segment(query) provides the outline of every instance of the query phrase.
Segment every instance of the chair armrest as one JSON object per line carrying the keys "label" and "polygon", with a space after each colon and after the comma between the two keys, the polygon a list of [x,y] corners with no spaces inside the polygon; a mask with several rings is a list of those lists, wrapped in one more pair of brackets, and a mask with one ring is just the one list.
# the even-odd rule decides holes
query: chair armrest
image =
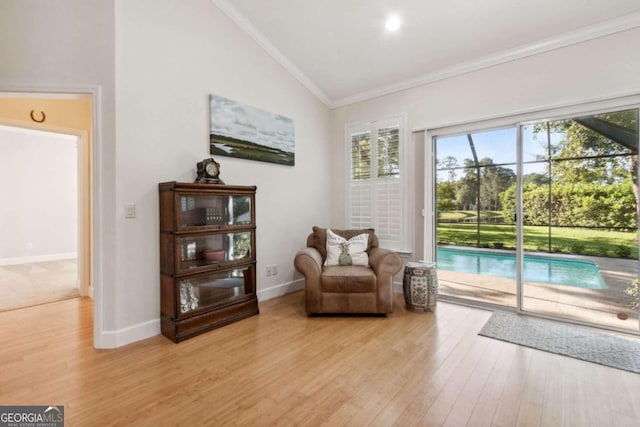
{"label": "chair armrest", "polygon": [[320,285],[322,268],[322,257],[319,251],[314,248],[307,247],[297,252],[294,261],[294,265],[297,270],[305,276],[305,305],[307,313],[317,313],[322,311],[322,294],[320,289]]}
{"label": "chair armrest", "polygon": [[317,249],[308,247],[297,252],[294,261],[295,268],[306,277],[318,277],[321,275],[322,267],[322,259],[321,255]]}
{"label": "chair armrest", "polygon": [[388,275],[392,276],[401,270],[403,264],[402,260],[398,254],[388,249],[380,248],[374,248],[370,250],[369,260],[369,264],[376,274],[377,276],[384,275]]}
{"label": "chair armrest", "polygon": [[393,275],[397,273],[403,267],[403,262],[399,255],[391,250],[380,248],[374,248],[370,250],[369,259],[369,263],[376,275],[377,293],[377,306],[379,312],[389,313],[393,312],[394,303],[393,284]]}

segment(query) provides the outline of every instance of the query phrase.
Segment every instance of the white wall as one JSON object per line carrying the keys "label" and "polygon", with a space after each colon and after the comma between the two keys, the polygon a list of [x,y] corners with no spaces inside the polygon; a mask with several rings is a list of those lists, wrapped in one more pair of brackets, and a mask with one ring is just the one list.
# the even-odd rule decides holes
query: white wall
{"label": "white wall", "polygon": [[[576,104],[591,100],[640,93],[640,50],[635,48],[640,40],[640,29],[635,29],[492,67],[332,110],[332,135],[333,153],[343,151],[344,127],[347,123],[378,119],[401,113],[407,113],[409,130],[428,129],[533,111],[554,107]],[[344,159],[336,156],[332,166],[332,192],[335,203],[332,215],[332,223],[344,222]],[[418,180],[414,188],[409,189],[410,193],[422,194],[423,184]],[[413,221],[422,221],[414,216]]]}
{"label": "white wall", "polygon": [[0,264],[31,262],[59,259],[76,256],[78,240],[77,171],[77,136],[36,131],[10,127],[0,126],[0,179],[3,202],[0,206]]}
{"label": "white wall", "polygon": [[[294,274],[293,259],[296,251],[303,246],[312,225],[328,225],[333,201],[328,177],[330,154],[330,111],[326,108],[208,0],[172,1],[168,0],[124,1],[116,1],[117,216],[117,324],[121,342],[137,339],[159,327],[159,289],[158,182],[175,181],[192,182],[195,177],[195,164],[208,156],[208,95],[212,93],[291,118],[295,124],[295,167],[221,157],[215,158],[221,165],[221,177],[227,184],[257,185],[257,248],[258,292],[261,299],[288,290],[290,282],[299,277]],[[128,203],[136,203],[138,218],[124,219],[124,205]],[[274,264],[278,266],[278,276],[266,277],[265,267]]]}
{"label": "white wall", "polygon": [[[293,118],[296,132],[296,167],[288,167],[221,157],[223,179],[230,184],[257,185],[259,291],[263,296],[296,278],[292,266],[293,256],[313,224],[343,224],[344,218],[343,124],[407,113],[409,129],[428,128],[603,97],[640,92],[640,53],[636,48],[640,30],[632,30],[334,110],[330,112],[263,51],[208,0],[169,1],[85,0],[3,0],[0,5],[0,91],[19,87],[70,88],[84,87],[99,88],[100,126],[96,134],[99,186],[95,204],[100,258],[95,285],[102,294],[97,345],[106,346],[120,345],[158,332],[159,299],[157,182],[173,180],[192,181],[195,162],[207,157],[207,97],[210,92]],[[137,203],[138,219],[124,220],[124,203]],[[265,278],[264,267],[277,263],[280,275]],[[117,97],[117,139],[116,134],[116,93]]]}
{"label": "white wall", "polygon": [[[214,93],[294,119],[296,135],[296,167],[287,167],[220,157],[223,179],[230,184],[257,185],[258,290],[263,298],[288,290],[288,283],[298,278],[292,267],[293,257],[314,224],[328,224],[332,200],[326,166],[329,162],[329,111],[216,8],[210,0],[175,1],[75,0],[3,0],[0,4],[0,91],[28,90],[65,92],[87,87],[98,94],[98,128],[96,132],[96,189],[95,212],[97,268],[95,286],[100,295],[95,344],[100,347],[118,346],[159,332],[159,283],[157,182],[173,180],[192,181],[196,161],[207,157],[208,121],[207,94]],[[124,220],[124,203],[136,203],[139,217],[132,220]],[[279,265],[279,276],[265,278],[264,267],[273,264]],[[117,83],[117,134],[116,129],[116,79]]]}
{"label": "white wall", "polygon": [[95,264],[96,270],[94,281],[96,293],[102,295],[97,302],[102,306],[97,308],[96,345],[103,346],[104,331],[113,331],[116,326],[116,303],[115,296],[118,291],[115,279],[116,264],[115,253],[115,171],[114,58],[114,0],[1,0],[0,5],[0,91],[31,90],[38,92],[53,90],[59,92],[85,90],[96,93],[94,106],[99,119],[98,126],[94,134],[95,176],[100,178],[95,181],[94,218],[95,254],[99,256]]}

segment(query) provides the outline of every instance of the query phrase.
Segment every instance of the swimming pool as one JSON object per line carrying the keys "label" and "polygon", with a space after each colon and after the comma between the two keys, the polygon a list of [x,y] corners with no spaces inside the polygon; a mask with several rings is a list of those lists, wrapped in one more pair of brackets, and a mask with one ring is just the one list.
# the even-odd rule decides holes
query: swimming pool
{"label": "swimming pool", "polygon": [[[593,289],[607,289],[596,264],[588,261],[530,255],[524,255],[524,282],[548,283]],[[437,248],[437,268],[443,270],[516,279],[516,260],[515,253],[504,253],[461,249]]]}

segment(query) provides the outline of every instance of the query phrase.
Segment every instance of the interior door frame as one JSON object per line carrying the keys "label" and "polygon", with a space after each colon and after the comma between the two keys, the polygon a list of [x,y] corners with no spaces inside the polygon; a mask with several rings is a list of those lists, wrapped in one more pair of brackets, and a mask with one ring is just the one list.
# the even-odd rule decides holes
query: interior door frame
{"label": "interior door frame", "polygon": [[[89,215],[91,240],[90,245],[90,261],[91,267],[90,276],[91,290],[93,301],[93,344],[95,348],[107,348],[112,346],[104,332],[104,318],[105,314],[103,280],[103,221],[100,203],[103,199],[102,163],[103,159],[102,126],[102,99],[100,86],[66,86],[62,87],[50,86],[34,86],[8,85],[2,84],[0,88],[0,93],[9,93],[25,97],[33,97],[39,95],[61,95],[66,94],[91,96],[91,118],[92,136],[90,144],[89,160],[91,164],[89,169],[90,187]],[[29,124],[26,120],[22,124]]]}

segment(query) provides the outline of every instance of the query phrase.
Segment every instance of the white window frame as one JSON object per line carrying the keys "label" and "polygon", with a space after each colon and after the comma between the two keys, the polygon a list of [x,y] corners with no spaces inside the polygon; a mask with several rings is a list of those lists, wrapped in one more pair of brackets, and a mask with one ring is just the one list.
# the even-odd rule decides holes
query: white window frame
{"label": "white window frame", "polygon": [[[408,144],[406,115],[398,115],[386,119],[346,124],[344,132],[345,174],[344,188],[345,194],[345,223],[347,228],[354,228],[351,223],[352,211],[350,196],[350,191],[352,180],[352,142],[351,137],[353,133],[370,131],[372,135],[371,154],[371,181],[375,189],[375,180],[383,180],[387,178],[377,178],[377,134],[379,129],[395,126],[399,126],[399,163],[400,173],[398,178],[400,190],[400,212],[399,216],[400,226],[399,240],[385,240],[379,236],[379,246],[399,252],[410,252],[411,243],[408,238],[407,221],[408,208],[407,191],[408,176],[410,172],[407,159],[409,149]],[[376,191],[372,191],[372,227],[377,231],[375,214],[376,198]]]}

